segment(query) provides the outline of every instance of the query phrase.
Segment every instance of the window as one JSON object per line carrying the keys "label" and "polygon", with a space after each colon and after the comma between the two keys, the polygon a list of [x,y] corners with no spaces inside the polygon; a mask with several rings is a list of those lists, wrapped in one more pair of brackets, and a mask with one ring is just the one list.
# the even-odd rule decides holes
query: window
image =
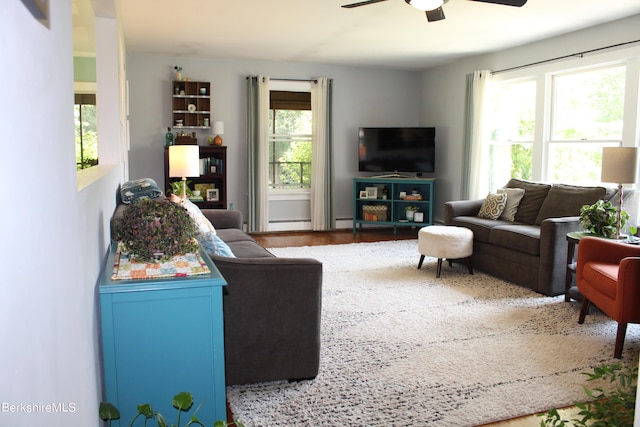
{"label": "window", "polygon": [[310,188],[311,182],[312,128],[311,93],[306,92],[270,91],[269,156],[269,188],[279,189]]}
{"label": "window", "polygon": [[77,170],[85,169],[98,164],[98,146],[97,142],[96,111],[96,94],[75,94],[74,116],[75,118],[75,137]]}
{"label": "window", "polygon": [[490,188],[502,187],[510,178],[531,179],[535,125],[536,85],[534,81],[516,83],[495,85],[492,89],[490,104],[493,108],[492,115],[495,119],[491,128],[491,137],[489,153],[491,175]]}
{"label": "window", "polygon": [[[600,185],[602,147],[621,146],[622,142],[627,64],[616,64],[607,66],[595,66],[589,69],[536,76],[526,80],[496,81],[490,85],[490,169],[489,188],[493,189],[503,186],[511,177],[579,185]],[[635,122],[628,126],[638,126]]]}
{"label": "window", "polygon": [[548,179],[555,182],[582,183],[597,184],[600,180],[601,156],[602,148],[606,146],[617,146],[621,145],[624,105],[625,81],[626,66],[616,66],[554,76],[552,81],[553,89],[551,129],[548,153]]}

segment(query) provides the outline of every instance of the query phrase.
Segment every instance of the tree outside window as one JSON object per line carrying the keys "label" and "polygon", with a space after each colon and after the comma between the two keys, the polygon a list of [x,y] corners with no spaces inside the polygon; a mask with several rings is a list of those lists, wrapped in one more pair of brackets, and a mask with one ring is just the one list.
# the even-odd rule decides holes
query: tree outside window
{"label": "tree outside window", "polygon": [[74,107],[75,129],[76,162],[77,170],[85,169],[94,166],[98,164],[97,122],[96,109],[96,94],[76,94]]}

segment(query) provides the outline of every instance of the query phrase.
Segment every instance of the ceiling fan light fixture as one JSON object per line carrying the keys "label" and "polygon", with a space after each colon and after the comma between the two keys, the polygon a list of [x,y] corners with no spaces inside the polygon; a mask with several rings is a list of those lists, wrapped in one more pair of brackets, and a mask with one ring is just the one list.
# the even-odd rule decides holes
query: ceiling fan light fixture
{"label": "ceiling fan light fixture", "polygon": [[409,4],[415,8],[422,11],[429,11],[434,10],[440,7],[444,4],[444,0],[404,0]]}

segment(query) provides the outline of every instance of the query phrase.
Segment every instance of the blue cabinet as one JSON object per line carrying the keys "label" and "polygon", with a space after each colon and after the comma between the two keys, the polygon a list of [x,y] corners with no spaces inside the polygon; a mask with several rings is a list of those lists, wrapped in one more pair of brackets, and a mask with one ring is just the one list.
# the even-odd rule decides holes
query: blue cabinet
{"label": "blue cabinet", "polygon": [[[389,225],[393,226],[395,234],[397,226],[424,226],[433,224],[434,183],[436,179],[424,178],[381,177],[361,177],[354,179],[354,209],[353,230],[355,234],[359,225],[361,229],[363,224]],[[409,206],[417,207],[423,218],[418,221],[406,219],[406,208]]]}
{"label": "blue cabinet", "polygon": [[191,392],[195,398],[190,414],[202,402],[197,418],[210,425],[216,420],[226,420],[226,408],[222,290],[226,282],[204,251],[202,255],[211,272],[203,275],[156,279],[132,280],[110,280],[117,246],[113,243],[99,287],[104,379],[106,395],[104,399],[117,406],[121,413],[120,423],[114,422],[112,426],[127,426],[137,410],[137,404],[148,403],[170,423],[175,423],[177,411],[171,404],[173,396],[182,391]]}

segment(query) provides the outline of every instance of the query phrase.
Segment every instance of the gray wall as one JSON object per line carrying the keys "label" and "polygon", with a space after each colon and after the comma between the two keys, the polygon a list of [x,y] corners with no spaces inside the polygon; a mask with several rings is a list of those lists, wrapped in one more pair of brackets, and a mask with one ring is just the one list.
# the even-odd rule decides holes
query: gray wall
{"label": "gray wall", "polygon": [[[127,74],[129,82],[130,110],[130,178],[152,177],[163,184],[163,136],[171,122],[171,81],[173,77],[173,65],[183,66],[183,76],[198,81],[210,81],[212,86],[212,120],[223,120],[225,126],[224,145],[228,146],[228,201],[246,214],[247,198],[246,109],[246,76],[262,74],[275,78],[309,79],[320,76],[334,78],[334,123],[336,214],[338,218],[352,218],[352,178],[358,176],[357,153],[357,130],[359,126],[418,126],[420,114],[420,73],[416,72],[314,64],[256,61],[222,58],[200,58],[128,53],[127,59]],[[207,133],[198,132],[198,144],[205,144]]]}

